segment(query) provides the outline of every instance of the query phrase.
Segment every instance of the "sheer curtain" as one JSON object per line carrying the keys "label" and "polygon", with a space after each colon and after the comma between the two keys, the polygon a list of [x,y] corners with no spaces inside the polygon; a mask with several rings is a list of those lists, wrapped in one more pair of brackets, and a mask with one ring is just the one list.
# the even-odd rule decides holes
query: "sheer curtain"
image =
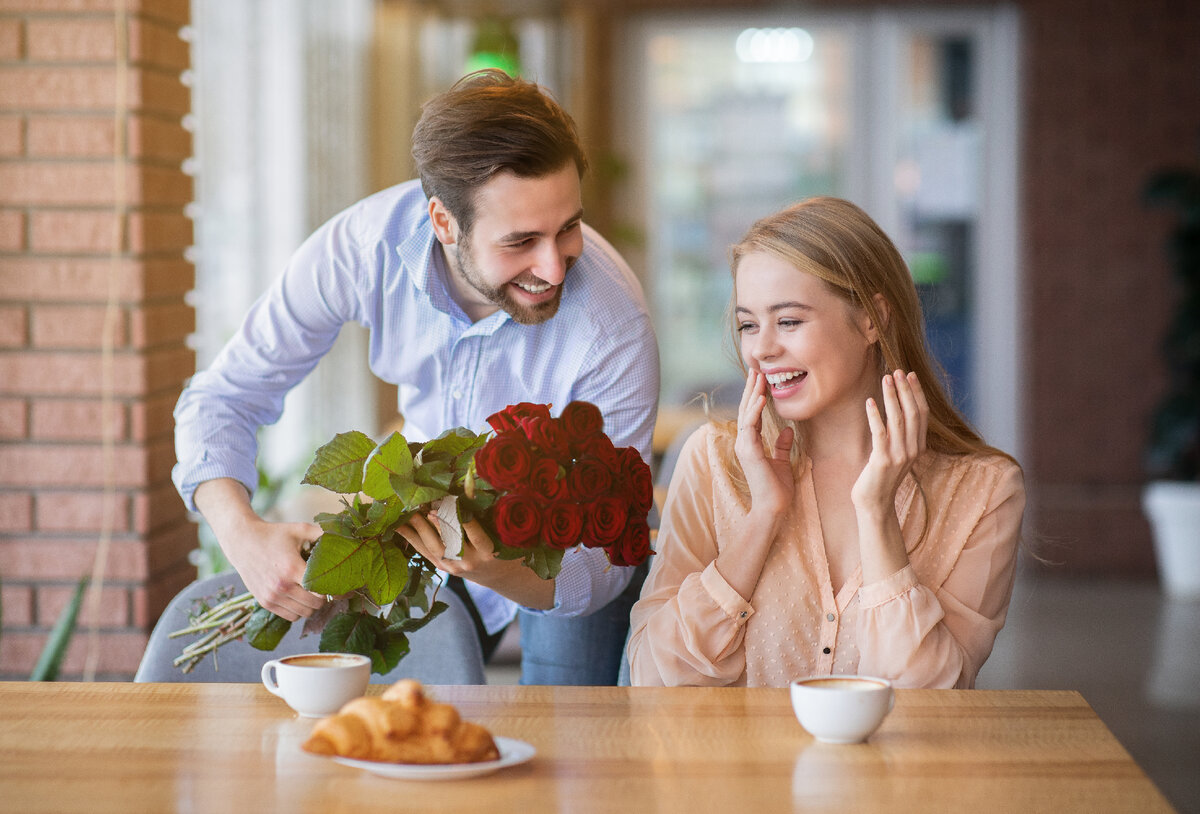
{"label": "sheer curtain", "polygon": [[[194,135],[195,241],[197,333],[194,338],[199,368],[208,365],[237,326],[248,307],[281,271],[291,253],[310,232],[331,215],[368,193],[368,74],[373,4],[372,0],[240,0],[192,0],[193,110],[189,123]],[[366,364],[366,332],[357,325],[345,326],[333,350],[288,398],[282,420],[262,432],[260,467],[272,476],[295,482],[318,446],[338,432],[354,429],[376,430],[374,380]]]}

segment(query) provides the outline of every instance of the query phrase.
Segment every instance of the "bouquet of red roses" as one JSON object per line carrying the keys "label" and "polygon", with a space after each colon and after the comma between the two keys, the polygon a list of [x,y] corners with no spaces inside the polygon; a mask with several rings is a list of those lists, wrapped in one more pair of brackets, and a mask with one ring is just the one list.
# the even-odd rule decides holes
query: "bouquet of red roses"
{"label": "bouquet of red roses", "polygon": [[[553,419],[548,405],[520,403],[488,417],[494,435],[457,428],[425,443],[412,443],[396,432],[379,445],[360,431],[339,434],[319,449],[303,480],[341,494],[343,510],[314,517],[324,532],[308,552],[304,586],[313,592],[340,597],[304,622],[306,632],[321,632],[320,650],[363,653],[373,659],[373,672],[388,673],[408,651],[407,635],[428,623],[447,607],[435,599],[441,580],[434,565],[413,549],[398,531],[415,514],[436,512],[449,557],[456,555],[465,540],[462,524],[476,519],[490,535],[498,557],[521,560],[544,580],[557,575],[565,552],[578,546],[603,549],[612,565],[638,565],[652,555],[647,517],[654,498],[650,470],[635,448],[616,448],[603,430],[603,418],[596,405],[575,401]],[[258,649],[273,650],[291,624],[260,607],[248,594],[202,608],[180,634],[203,633],[203,638],[184,649],[176,664],[186,670],[221,644],[244,635]]]}

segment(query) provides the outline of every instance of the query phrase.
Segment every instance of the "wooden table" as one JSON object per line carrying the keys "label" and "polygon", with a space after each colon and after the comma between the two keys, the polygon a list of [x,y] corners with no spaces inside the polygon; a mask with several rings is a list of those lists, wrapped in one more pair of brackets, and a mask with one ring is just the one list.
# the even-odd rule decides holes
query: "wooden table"
{"label": "wooden table", "polygon": [[786,690],[527,687],[433,687],[429,693],[499,734],[527,741],[538,749],[533,761],[482,778],[437,782],[386,779],[301,752],[299,745],[312,727],[258,684],[11,683],[0,683],[0,810],[27,812],[366,812],[371,811],[506,812],[674,812],[879,811],[1154,812],[1172,808],[1078,693],[1063,691],[899,691],[893,712],[866,745],[832,746],[817,743],[795,722]]}

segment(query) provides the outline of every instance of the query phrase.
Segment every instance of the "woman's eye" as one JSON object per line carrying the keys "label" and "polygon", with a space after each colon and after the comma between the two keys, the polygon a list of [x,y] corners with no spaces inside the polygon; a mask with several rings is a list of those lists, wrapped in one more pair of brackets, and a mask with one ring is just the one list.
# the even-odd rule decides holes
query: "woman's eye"
{"label": "woman's eye", "polygon": [[740,334],[751,330],[756,326],[752,323],[746,322],[742,322],[737,326],[737,330]]}
{"label": "woman's eye", "polygon": [[797,327],[803,323],[803,320],[793,319],[781,319],[778,323],[781,328],[793,328]]}

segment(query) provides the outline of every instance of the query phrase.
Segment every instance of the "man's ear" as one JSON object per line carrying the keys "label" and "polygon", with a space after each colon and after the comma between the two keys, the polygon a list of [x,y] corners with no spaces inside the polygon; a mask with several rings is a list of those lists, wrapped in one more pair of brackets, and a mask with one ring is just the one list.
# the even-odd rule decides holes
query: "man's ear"
{"label": "man's ear", "polygon": [[457,222],[453,216],[438,197],[434,196],[429,200],[428,211],[438,241],[444,245],[453,245],[457,243],[458,227]]}
{"label": "man's ear", "polygon": [[878,320],[878,324],[871,317],[867,311],[863,309],[863,332],[871,345],[879,341],[881,332],[886,330],[890,319],[890,307],[882,293],[877,293],[871,297]]}

